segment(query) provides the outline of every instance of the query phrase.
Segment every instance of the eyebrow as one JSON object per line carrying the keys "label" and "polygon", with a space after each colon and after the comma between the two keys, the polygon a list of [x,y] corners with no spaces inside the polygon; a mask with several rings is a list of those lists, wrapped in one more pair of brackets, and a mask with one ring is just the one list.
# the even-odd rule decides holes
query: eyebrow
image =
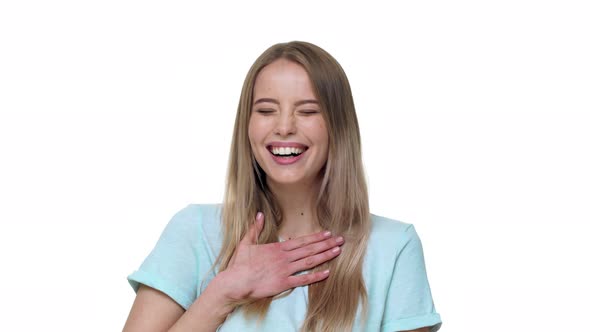
{"label": "eyebrow", "polygon": [[[254,105],[260,103],[268,102],[269,103],[273,103],[279,105],[281,104],[278,101],[278,100],[271,98],[260,98],[254,102]],[[304,99],[306,100],[302,100],[295,102],[294,106],[299,106],[305,104],[310,103],[319,105],[319,102],[317,100],[313,99]]]}

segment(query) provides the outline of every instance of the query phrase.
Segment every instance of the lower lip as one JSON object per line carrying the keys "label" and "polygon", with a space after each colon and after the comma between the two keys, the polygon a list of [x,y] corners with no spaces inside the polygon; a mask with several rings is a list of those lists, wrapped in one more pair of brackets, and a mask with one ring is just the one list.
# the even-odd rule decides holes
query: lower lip
{"label": "lower lip", "polygon": [[300,159],[301,159],[304,154],[307,151],[305,151],[297,156],[287,157],[280,157],[273,155],[269,150],[269,152],[271,156],[275,162],[281,165],[287,165],[292,164],[296,162]]}

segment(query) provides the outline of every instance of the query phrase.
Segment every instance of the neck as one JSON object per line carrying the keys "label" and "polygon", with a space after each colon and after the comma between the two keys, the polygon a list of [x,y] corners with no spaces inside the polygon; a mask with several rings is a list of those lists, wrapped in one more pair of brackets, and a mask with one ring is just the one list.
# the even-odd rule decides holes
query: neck
{"label": "neck", "polygon": [[315,212],[315,200],[321,184],[318,180],[313,184],[289,184],[289,185],[273,183],[269,181],[268,185],[278,202],[282,212],[282,221],[279,230],[279,236],[284,239],[294,238],[322,231]]}

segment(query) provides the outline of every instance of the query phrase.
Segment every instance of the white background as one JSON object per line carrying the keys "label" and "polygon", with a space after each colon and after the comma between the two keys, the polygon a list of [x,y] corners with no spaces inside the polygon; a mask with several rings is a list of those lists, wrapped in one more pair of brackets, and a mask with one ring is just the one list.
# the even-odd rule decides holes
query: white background
{"label": "white background", "polygon": [[372,212],[414,224],[421,237],[436,308],[443,318],[443,331],[567,331],[587,328],[589,285],[590,120],[590,12],[586,1],[413,1],[354,4],[320,1],[261,2],[131,1],[6,1],[0,3],[0,298],[2,331],[121,331],[135,296],[125,277],[138,268],[172,215],[187,204],[221,201],[231,132],[241,84],[250,65],[263,50],[277,42],[304,40],[320,45],[339,60],[351,82],[360,123]]}

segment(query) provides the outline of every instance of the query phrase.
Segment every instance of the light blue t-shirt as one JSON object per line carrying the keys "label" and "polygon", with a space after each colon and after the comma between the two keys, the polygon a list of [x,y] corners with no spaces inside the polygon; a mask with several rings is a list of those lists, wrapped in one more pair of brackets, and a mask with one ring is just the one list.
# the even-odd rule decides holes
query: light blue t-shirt
{"label": "light blue t-shirt", "polygon": [[[371,214],[372,226],[363,267],[363,275],[368,294],[368,316],[363,325],[359,314],[355,322],[354,331],[383,331],[389,332],[415,329],[432,325],[431,332],[438,331],[442,323],[433,303],[425,266],[422,245],[413,225]],[[209,272],[219,252],[222,244],[220,205],[201,205],[191,204],[174,215],[162,233],[156,245],[138,269],[126,278],[136,293],[140,283],[156,289],[168,295],[186,310],[206,287],[217,271]],[[298,331],[305,317],[307,306],[307,286],[295,288],[288,296],[274,300],[264,321],[246,320],[239,308],[229,315],[218,331],[258,332],[263,331]]]}

